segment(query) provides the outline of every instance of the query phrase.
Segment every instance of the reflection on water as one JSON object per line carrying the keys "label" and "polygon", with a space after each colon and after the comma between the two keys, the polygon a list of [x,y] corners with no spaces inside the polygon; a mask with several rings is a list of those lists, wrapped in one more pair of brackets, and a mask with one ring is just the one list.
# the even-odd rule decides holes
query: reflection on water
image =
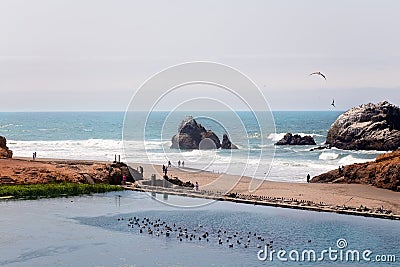
{"label": "reflection on water", "polygon": [[[153,200],[148,194],[136,192],[116,192],[101,195],[56,199],[47,199],[31,201],[14,201],[0,202],[0,266],[212,266],[281,266],[285,265],[298,266],[299,262],[283,263],[278,261],[268,262],[261,262],[256,258],[261,245],[268,243],[276,250],[307,249],[321,250],[336,246],[336,241],[340,238],[347,239],[348,248],[362,250],[369,249],[378,254],[388,253],[395,254],[400,258],[400,222],[377,219],[341,215],[221,202],[195,209],[176,209]],[[167,201],[186,203],[200,200],[179,197],[170,195]],[[325,261],[324,266],[331,264],[338,266],[344,263]],[[360,262],[352,266],[375,264]],[[171,227],[167,238],[165,225]],[[166,196],[157,194],[157,198],[162,199]],[[397,266],[393,263],[386,266]]]}

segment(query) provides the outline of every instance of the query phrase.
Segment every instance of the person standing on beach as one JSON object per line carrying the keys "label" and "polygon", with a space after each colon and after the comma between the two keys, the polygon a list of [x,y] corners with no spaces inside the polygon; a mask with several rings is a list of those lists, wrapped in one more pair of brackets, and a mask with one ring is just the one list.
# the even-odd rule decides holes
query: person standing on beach
{"label": "person standing on beach", "polygon": [[171,167],[171,163],[172,162],[168,161],[168,167]]}
{"label": "person standing on beach", "polygon": [[167,176],[168,168],[167,166],[164,171],[165,176]]}
{"label": "person standing on beach", "polygon": [[195,183],[195,190],[198,191],[199,187],[197,180]]}
{"label": "person standing on beach", "polygon": [[180,167],[181,163],[180,159],[178,162],[178,167]]}
{"label": "person standing on beach", "polygon": [[162,166],[162,172],[165,173],[165,168],[166,168],[164,164]]}
{"label": "person standing on beach", "polygon": [[311,182],[310,181],[310,174],[308,174],[307,177],[307,183]]}
{"label": "person standing on beach", "polygon": [[181,165],[182,163],[182,168],[184,168],[184,161],[182,161],[182,162]]}

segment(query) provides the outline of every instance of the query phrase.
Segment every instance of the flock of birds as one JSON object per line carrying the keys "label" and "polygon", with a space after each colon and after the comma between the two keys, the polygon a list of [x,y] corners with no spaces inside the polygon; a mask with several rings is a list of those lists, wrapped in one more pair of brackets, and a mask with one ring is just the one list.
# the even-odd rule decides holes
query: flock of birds
{"label": "flock of birds", "polygon": [[180,226],[175,223],[168,223],[160,219],[153,219],[146,217],[141,218],[136,216],[128,218],[118,217],[117,221],[121,223],[125,222],[127,226],[136,231],[140,234],[144,234],[152,236],[168,238],[177,240],[180,242],[188,242],[193,241],[212,243],[222,246],[226,246],[229,248],[239,247],[244,248],[264,248],[266,245],[269,249],[273,249],[274,240],[267,240],[265,236],[251,231],[243,232],[225,229],[210,229],[207,227],[200,224],[190,228],[186,226]]}

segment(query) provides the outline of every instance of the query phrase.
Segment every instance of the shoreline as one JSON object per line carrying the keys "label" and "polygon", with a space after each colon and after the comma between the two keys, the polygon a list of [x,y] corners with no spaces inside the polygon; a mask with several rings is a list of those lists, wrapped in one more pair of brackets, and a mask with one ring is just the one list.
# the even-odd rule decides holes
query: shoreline
{"label": "shoreline", "polygon": [[176,190],[157,187],[133,187],[130,185],[121,186],[127,190],[147,193],[151,193],[173,195],[185,197],[195,198],[208,199],[216,201],[226,201],[250,205],[268,206],[270,207],[285,208],[301,210],[313,211],[318,212],[326,212],[365,217],[370,217],[382,219],[400,220],[400,215],[369,212],[356,211],[356,208],[348,207],[323,207],[308,205],[305,202],[304,205],[298,205],[289,203],[285,203],[286,200],[273,199],[273,201],[264,200],[256,199],[251,200],[242,198],[235,197],[231,197],[224,195],[211,195],[200,192],[189,190],[186,191],[181,189]]}
{"label": "shoreline", "polygon": [[[277,182],[265,180],[257,180],[260,184],[254,192],[248,192],[253,179],[241,176],[207,172],[190,168],[184,168],[170,167],[168,173],[169,177],[177,177],[184,182],[191,181],[192,183],[199,182],[199,191],[183,189],[176,186],[172,188],[163,188],[159,186],[152,187],[145,184],[150,182],[151,175],[155,173],[157,181],[162,182],[162,166],[149,164],[129,163],[128,165],[135,169],[142,165],[144,172],[144,179],[134,183],[129,187],[124,185],[125,189],[140,191],[181,195],[248,204],[259,205],[337,213],[399,220],[400,216],[400,193],[367,185],[359,184],[306,183]],[[43,158],[34,160],[20,157],[14,159],[0,160],[0,178],[7,176],[12,179],[21,179],[16,173],[21,169],[30,170],[45,169],[45,171],[63,171],[66,164],[69,168],[68,174],[75,175],[82,174],[81,166],[95,168],[109,166],[113,162],[107,161],[57,159],[47,159]],[[28,185],[27,177],[23,177],[24,180],[18,180]],[[32,177],[36,177],[33,171]],[[0,184],[4,184],[1,178]]]}

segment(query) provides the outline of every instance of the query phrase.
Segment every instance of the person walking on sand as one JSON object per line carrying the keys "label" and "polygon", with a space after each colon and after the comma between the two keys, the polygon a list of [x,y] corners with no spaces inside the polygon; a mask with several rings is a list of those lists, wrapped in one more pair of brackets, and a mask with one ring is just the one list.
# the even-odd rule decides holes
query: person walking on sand
{"label": "person walking on sand", "polygon": [[195,190],[198,191],[199,187],[197,180],[195,183]]}
{"label": "person walking on sand", "polygon": [[310,181],[310,174],[308,174],[307,177],[307,183],[311,182]]}

